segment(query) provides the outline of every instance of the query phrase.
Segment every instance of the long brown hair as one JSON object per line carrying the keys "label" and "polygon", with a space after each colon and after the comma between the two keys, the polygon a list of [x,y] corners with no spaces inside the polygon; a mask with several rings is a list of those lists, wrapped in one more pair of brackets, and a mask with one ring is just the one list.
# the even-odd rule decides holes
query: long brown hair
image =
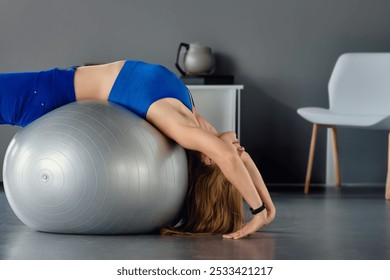
{"label": "long brown hair", "polygon": [[221,234],[233,232],[240,229],[242,226],[244,214],[243,213],[243,203],[241,194],[238,191],[226,178],[220,169],[216,164],[206,165],[201,159],[201,153],[187,150],[187,154],[189,178],[186,199],[180,223],[175,227],[161,229],[161,234],[165,235],[178,234],[184,235],[195,234]]}

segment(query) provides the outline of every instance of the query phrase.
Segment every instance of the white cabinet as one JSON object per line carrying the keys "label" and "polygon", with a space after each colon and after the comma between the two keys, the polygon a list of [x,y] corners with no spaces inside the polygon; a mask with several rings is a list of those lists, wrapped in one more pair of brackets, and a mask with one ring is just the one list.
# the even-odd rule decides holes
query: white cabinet
{"label": "white cabinet", "polygon": [[240,99],[241,91],[244,85],[187,85],[193,96],[195,105],[201,116],[209,122],[219,131],[235,131],[239,139],[240,136]]}

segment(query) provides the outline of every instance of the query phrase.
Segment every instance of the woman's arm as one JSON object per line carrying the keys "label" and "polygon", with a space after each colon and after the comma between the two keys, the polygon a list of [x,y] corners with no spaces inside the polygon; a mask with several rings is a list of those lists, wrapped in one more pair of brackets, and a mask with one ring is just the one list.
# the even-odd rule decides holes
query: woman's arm
{"label": "woman's arm", "polygon": [[[267,211],[266,213],[267,217],[264,226],[270,223],[274,220],[276,213],[276,209],[260,173],[257,167],[248,153],[244,151],[244,149],[240,146],[238,149],[241,158],[250,175],[251,178],[262,200],[266,206]],[[254,221],[257,217],[256,218],[256,214],[251,221],[247,224],[240,230],[236,232],[230,234],[224,235],[224,238],[235,239],[248,235],[245,233],[257,231],[255,228]]]}
{"label": "woman's arm", "polygon": [[254,209],[259,208],[263,203],[259,194],[257,191],[248,171],[238,154],[216,136],[201,129],[195,127],[177,126],[174,130],[165,132],[167,136],[171,138],[184,148],[198,151],[208,156],[221,170],[225,176],[240,192],[250,207]]}
{"label": "woman's arm", "polygon": [[276,214],[276,209],[274,205],[271,197],[266,186],[260,173],[256,165],[248,153],[243,151],[241,157],[248,171],[257,190],[263,202],[265,203],[267,211],[267,224],[271,223],[274,219]]}
{"label": "woman's arm", "polygon": [[[185,119],[178,111],[170,109],[168,104],[160,103],[158,110],[154,110],[150,112],[148,120],[167,136],[175,141],[184,148],[201,152],[210,158],[221,170],[226,177],[239,191],[249,206],[254,209],[259,208],[263,203],[259,194],[246,167],[236,151],[220,139],[213,133],[204,130]],[[252,220],[245,225],[242,229],[229,236],[224,237],[237,239],[248,235],[256,231],[265,225],[267,221],[267,210],[253,216]]]}
{"label": "woman's arm", "polygon": [[[272,200],[266,186],[260,173],[256,165],[250,156],[245,150],[244,148],[240,146],[237,151],[245,166],[248,171],[253,182],[259,194],[261,199],[265,203],[268,214],[267,221],[267,225],[275,218],[276,210]],[[220,134],[227,133],[225,132],[219,133],[207,120],[203,119],[197,111],[194,106],[194,114],[201,128],[219,137]]]}
{"label": "woman's arm", "polygon": [[193,112],[196,119],[201,129],[211,133],[215,135],[219,134],[218,133],[218,132],[208,121],[201,117],[201,116],[198,112],[196,108],[197,107],[193,107]]}

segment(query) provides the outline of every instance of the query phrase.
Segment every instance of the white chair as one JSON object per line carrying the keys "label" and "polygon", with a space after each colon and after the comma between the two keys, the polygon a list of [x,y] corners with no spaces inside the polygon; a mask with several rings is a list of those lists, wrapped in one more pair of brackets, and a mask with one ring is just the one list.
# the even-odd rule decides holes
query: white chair
{"label": "white chair", "polygon": [[340,56],[336,63],[328,84],[329,102],[330,108],[328,109],[311,107],[298,109],[297,113],[307,120],[313,123],[313,128],[312,133],[304,192],[308,194],[312,169],[317,131],[319,126],[323,126],[332,129],[333,151],[333,157],[334,161],[336,185],[340,187],[341,183],[339,169],[336,127],[341,126],[385,130],[389,131],[388,166],[385,198],[390,200],[390,53],[348,53]]}

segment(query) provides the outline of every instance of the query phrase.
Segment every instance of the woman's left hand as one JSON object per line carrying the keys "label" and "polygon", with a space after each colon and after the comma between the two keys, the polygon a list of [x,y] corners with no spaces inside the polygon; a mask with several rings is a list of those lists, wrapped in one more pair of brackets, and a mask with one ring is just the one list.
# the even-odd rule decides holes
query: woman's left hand
{"label": "woman's left hand", "polygon": [[230,239],[239,239],[248,236],[253,233],[257,231],[263,227],[267,224],[267,219],[268,215],[266,210],[265,210],[260,213],[256,215],[254,215],[252,219],[247,223],[243,226],[243,228],[235,232],[229,234],[223,235],[223,238]]}

